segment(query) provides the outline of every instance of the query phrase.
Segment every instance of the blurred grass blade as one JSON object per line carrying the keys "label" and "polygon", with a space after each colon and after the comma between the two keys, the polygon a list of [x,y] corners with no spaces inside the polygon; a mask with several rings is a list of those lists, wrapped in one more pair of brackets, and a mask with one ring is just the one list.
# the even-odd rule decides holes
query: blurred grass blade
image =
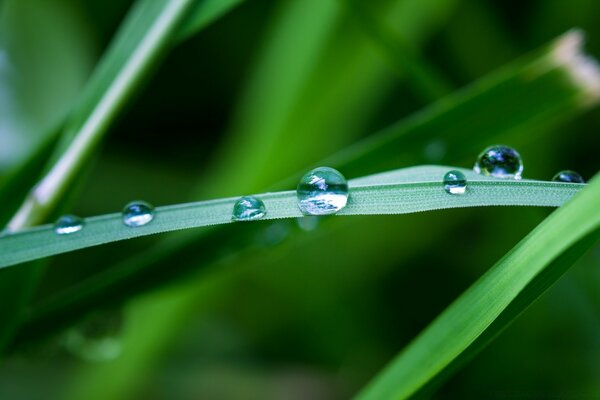
{"label": "blurred grass blade", "polygon": [[235,7],[236,7],[246,0],[195,0],[192,8],[183,22],[177,33],[176,39],[181,40],[185,40],[217,19]]}
{"label": "blurred grass blade", "polygon": [[9,229],[15,230],[42,222],[54,208],[93,151],[112,122],[161,54],[170,43],[170,38],[179,26],[180,21],[189,7],[193,4],[193,0],[141,0],[136,3],[106,54],[103,58],[86,88],[77,108],[73,111],[66,125],[61,144],[58,148],[49,171],[30,193],[9,224]]}
{"label": "blurred grass blade", "polygon": [[[571,201],[556,211],[518,244],[481,278],[453,303],[414,340],[406,348],[399,356],[358,395],[358,399],[406,399],[417,393],[441,374],[474,345],[479,349],[505,327],[511,320],[528,306],[568,268],[575,260],[600,239],[600,209],[597,204],[600,193],[600,176],[597,177]],[[477,342],[482,336],[485,342]]]}
{"label": "blurred grass blade", "polygon": [[452,86],[444,77],[429,64],[425,62],[415,48],[404,41],[404,39],[395,35],[383,21],[378,21],[371,9],[370,3],[359,0],[344,0],[348,12],[354,18],[389,61],[392,67],[398,72],[407,74],[409,83],[414,86],[419,94],[426,100],[436,100],[451,92]]}
{"label": "blurred grass blade", "polygon": [[[349,182],[351,193],[347,207],[336,215],[400,214],[449,208],[500,205],[559,206],[568,200],[585,185],[523,180],[502,180],[483,177],[463,168],[469,182],[467,194],[459,196],[448,195],[443,189],[442,176],[452,167],[434,166],[422,166],[379,174]],[[67,236],[55,234],[51,225],[42,226],[0,237],[0,268],[49,256],[105,243],[157,233],[189,228],[230,223],[233,206],[237,198],[216,200],[160,207],[156,209],[156,216],[150,224],[133,229],[122,224],[122,214],[111,214],[85,219],[85,228],[80,232]],[[257,195],[263,200],[268,211],[263,219],[296,218],[302,216],[298,208],[295,190]]]}
{"label": "blurred grass blade", "polygon": [[600,74],[595,60],[582,53],[583,35],[581,31],[570,31],[542,49],[485,77],[471,85],[437,102],[420,112],[338,153],[321,163],[343,168],[347,176],[353,177],[410,164],[419,163],[426,145],[441,132],[444,133],[443,146],[446,153],[454,159],[472,158],[473,148],[479,149],[489,145],[489,139],[510,133],[528,135],[545,127],[553,126],[571,116],[598,103],[600,96]]}

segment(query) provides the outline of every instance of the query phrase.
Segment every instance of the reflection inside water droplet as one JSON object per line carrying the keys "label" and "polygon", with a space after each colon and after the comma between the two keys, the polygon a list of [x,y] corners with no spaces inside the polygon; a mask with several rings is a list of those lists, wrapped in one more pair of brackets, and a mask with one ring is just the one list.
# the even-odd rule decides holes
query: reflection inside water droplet
{"label": "reflection inside water droplet", "polygon": [[128,226],[132,227],[136,227],[145,225],[152,221],[154,217],[154,207],[148,203],[144,201],[133,201],[126,205],[122,211],[123,223]]}
{"label": "reflection inside water droplet", "polygon": [[497,145],[486,148],[479,156],[473,169],[478,174],[500,178],[517,179],[521,179],[523,170],[523,165],[521,157],[519,153],[511,147],[501,145]]}
{"label": "reflection inside water droplet", "polygon": [[346,179],[340,172],[332,168],[326,167],[320,167],[310,171],[303,176],[298,184],[297,191],[298,205],[303,214],[308,215],[323,215],[334,214],[346,206],[349,193]]}

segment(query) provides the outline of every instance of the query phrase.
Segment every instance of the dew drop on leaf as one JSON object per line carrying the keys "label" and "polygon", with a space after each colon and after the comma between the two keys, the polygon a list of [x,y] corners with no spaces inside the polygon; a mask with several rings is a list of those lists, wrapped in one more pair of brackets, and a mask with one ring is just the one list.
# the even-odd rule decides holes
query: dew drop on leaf
{"label": "dew drop on leaf", "polygon": [[565,170],[558,172],[552,179],[552,181],[560,182],[573,183],[585,183],[585,181],[583,177],[578,173],[574,171],[570,170]]}
{"label": "dew drop on leaf", "polygon": [[306,215],[323,215],[334,214],[346,206],[349,193],[347,181],[343,175],[338,171],[332,168],[326,167],[320,167],[310,171],[303,176],[298,184],[297,191],[298,205],[302,213]]}
{"label": "dew drop on leaf", "polygon": [[136,227],[145,225],[151,221],[154,217],[154,207],[148,203],[143,201],[133,201],[125,206],[122,212],[123,223],[128,226],[132,227]]}
{"label": "dew drop on leaf", "polygon": [[248,221],[255,220],[263,218],[266,214],[266,208],[263,201],[253,196],[245,196],[237,200],[233,207],[232,220],[237,221]]}
{"label": "dew drop on leaf", "polygon": [[487,148],[480,154],[473,169],[478,174],[499,178],[516,179],[521,179],[523,170],[523,165],[522,158],[516,150],[510,147],[502,145],[496,145]]}
{"label": "dew drop on leaf", "polygon": [[467,180],[464,174],[457,170],[451,170],[446,173],[443,178],[443,185],[446,192],[450,194],[456,195],[460,195],[466,193],[467,184]]}
{"label": "dew drop on leaf", "polygon": [[79,231],[83,229],[84,223],[83,219],[77,216],[68,214],[62,216],[55,222],[54,227],[54,233],[61,235],[71,234]]}

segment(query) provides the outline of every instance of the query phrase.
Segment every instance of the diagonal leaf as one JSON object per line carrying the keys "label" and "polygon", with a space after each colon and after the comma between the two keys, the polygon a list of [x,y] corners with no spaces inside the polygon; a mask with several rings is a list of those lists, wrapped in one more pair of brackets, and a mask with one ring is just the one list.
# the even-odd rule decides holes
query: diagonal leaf
{"label": "diagonal leaf", "polygon": [[[444,191],[441,178],[452,167],[434,166],[423,166],[384,173],[349,181],[350,195],[348,205],[336,215],[400,214],[448,208],[500,205],[559,206],[570,199],[584,185],[526,180],[510,180],[494,179],[478,175],[471,171],[463,169],[469,183],[467,194],[453,197]],[[231,223],[231,211],[237,198],[215,200],[159,207],[152,223],[133,229],[123,224],[121,214],[110,214],[85,219],[85,230],[68,236],[56,235],[51,225],[45,225],[0,237],[0,268],[49,256],[105,243],[174,230]],[[303,216],[297,206],[296,191],[287,191],[256,195],[265,202],[268,212],[264,219],[296,218]]]}
{"label": "diagonal leaf", "polygon": [[548,287],[586,250],[600,239],[600,210],[597,206],[597,200],[600,195],[600,178],[595,178],[589,186],[563,207],[557,210],[517,245],[481,278],[453,303],[415,339],[408,346],[397,358],[358,395],[358,399],[404,399],[412,396],[442,374],[462,355],[466,356],[471,346],[478,350],[523,310]]}

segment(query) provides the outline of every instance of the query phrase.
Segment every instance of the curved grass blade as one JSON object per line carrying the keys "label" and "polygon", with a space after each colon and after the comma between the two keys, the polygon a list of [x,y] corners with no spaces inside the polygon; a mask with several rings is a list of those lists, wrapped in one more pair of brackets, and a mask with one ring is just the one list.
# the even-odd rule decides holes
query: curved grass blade
{"label": "curved grass blade", "polygon": [[[347,206],[336,215],[400,214],[448,208],[501,205],[542,206],[559,206],[568,200],[585,185],[525,180],[501,180],[480,176],[466,169],[462,170],[467,177],[469,183],[466,195],[454,196],[445,193],[442,184],[442,176],[452,167],[436,166],[422,166],[379,174],[350,181],[350,198]],[[0,268],[53,255],[97,245],[152,234],[190,228],[230,223],[233,206],[237,197],[168,206],[157,208],[154,220],[147,225],[134,228],[124,226],[121,214],[110,214],[85,219],[85,229],[70,236],[55,235],[52,225],[46,225],[11,234],[0,238]],[[268,209],[265,219],[294,218],[302,216],[297,206],[296,193],[292,191],[258,194]]]}
{"label": "curved grass blade", "polygon": [[571,201],[553,213],[508,253],[481,278],[467,290],[402,351],[399,356],[358,395],[358,399],[407,399],[426,389],[428,385],[439,382],[442,377],[460,364],[462,356],[466,359],[482,348],[559,277],[575,260],[600,239],[600,210],[597,205],[597,200],[600,195],[600,178],[597,177]]}

